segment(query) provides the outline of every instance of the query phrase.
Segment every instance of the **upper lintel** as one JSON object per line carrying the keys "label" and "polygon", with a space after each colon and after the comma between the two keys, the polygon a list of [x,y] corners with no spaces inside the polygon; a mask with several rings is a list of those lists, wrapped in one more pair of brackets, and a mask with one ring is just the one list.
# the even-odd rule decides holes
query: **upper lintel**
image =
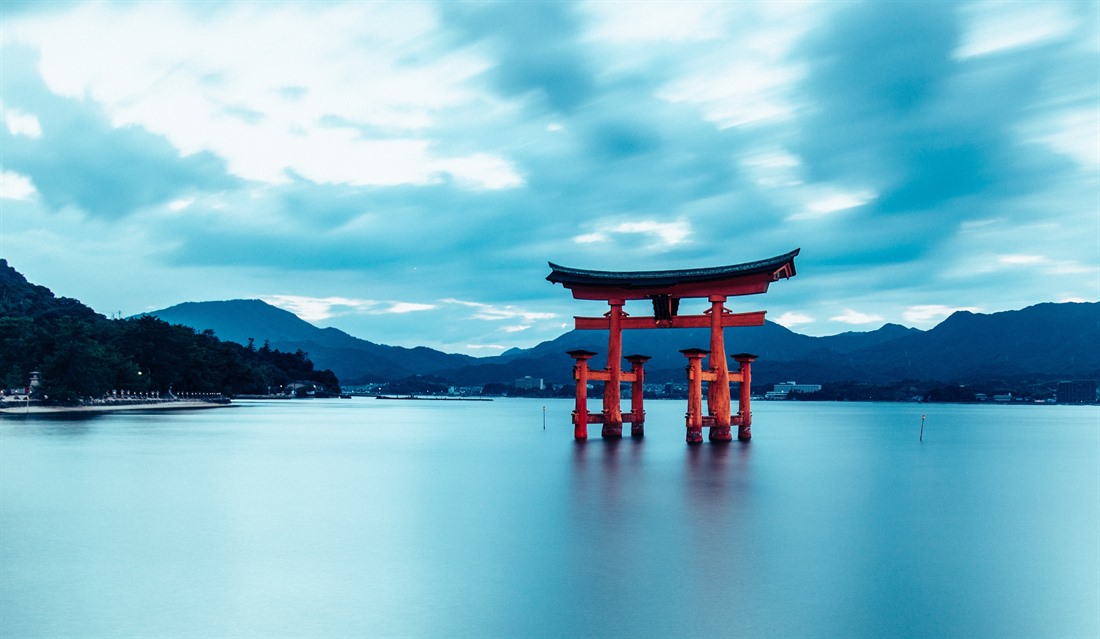
{"label": "upper lintel", "polygon": [[786,254],[759,261],[709,268],[651,271],[618,272],[578,269],[548,263],[552,270],[546,279],[553,283],[559,283],[571,290],[576,299],[642,299],[660,295],[669,295],[676,298],[705,297],[712,294],[739,295],[765,292],[770,282],[795,276],[794,258],[799,254],[800,248]]}

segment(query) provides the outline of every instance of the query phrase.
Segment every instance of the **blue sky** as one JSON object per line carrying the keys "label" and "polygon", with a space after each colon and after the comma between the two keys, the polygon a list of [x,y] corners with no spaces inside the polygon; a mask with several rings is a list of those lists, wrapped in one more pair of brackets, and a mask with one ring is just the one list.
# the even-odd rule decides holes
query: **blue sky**
{"label": "blue sky", "polygon": [[766,295],[732,299],[733,311],[768,309],[770,318],[807,335],[874,329],[888,321],[927,329],[958,308],[991,313],[1051,301],[1096,301],[1100,295],[1100,7],[1097,2],[468,3],[6,2],[0,6],[0,254],[30,279],[105,313],[133,314],[186,301],[258,298],[372,341],[486,355],[552,338],[571,327],[571,315],[597,315],[607,310],[546,282],[547,260],[582,268],[637,270],[711,266],[755,260],[801,247],[797,278],[776,283]]}

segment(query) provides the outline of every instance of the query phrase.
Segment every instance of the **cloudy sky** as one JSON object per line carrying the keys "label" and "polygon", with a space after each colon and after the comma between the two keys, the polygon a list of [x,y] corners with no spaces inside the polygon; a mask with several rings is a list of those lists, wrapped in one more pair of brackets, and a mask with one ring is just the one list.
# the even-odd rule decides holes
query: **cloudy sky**
{"label": "cloudy sky", "polygon": [[598,315],[606,310],[545,281],[548,260],[585,269],[638,270],[712,266],[755,260],[802,248],[796,278],[774,284],[768,294],[730,300],[733,311],[768,309],[770,318],[807,335],[874,329],[889,321],[927,329],[958,308],[992,312],[1047,302],[1100,298],[1100,5],[1096,2],[509,2],[3,2],[0,35],[0,254],[28,278],[105,313],[129,315],[186,301],[258,298],[371,341],[485,355],[550,339],[571,325],[571,315]]}

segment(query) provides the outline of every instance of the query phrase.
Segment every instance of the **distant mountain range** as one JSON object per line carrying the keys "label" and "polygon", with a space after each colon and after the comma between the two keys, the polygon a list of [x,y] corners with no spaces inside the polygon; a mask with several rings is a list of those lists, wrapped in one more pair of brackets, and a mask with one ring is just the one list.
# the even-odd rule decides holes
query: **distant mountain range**
{"label": "distant mountain range", "polygon": [[189,302],[149,313],[170,323],[188,326],[200,331],[210,329],[221,339],[246,344],[252,338],[258,348],[266,341],[273,348],[289,352],[304,350],[319,369],[332,369],[344,384],[352,384],[387,381],[417,374],[434,374],[438,371],[462,367],[476,363],[478,359],[470,356],[444,353],[427,347],[408,348],[384,345],[357,338],[335,328],[319,328],[286,311],[259,300],[233,300],[229,301]]}
{"label": "distant mountain range", "polygon": [[[986,314],[958,311],[927,332],[890,323],[877,330],[820,337],[801,335],[770,321],[759,327],[726,329],[727,353],[750,352],[761,356],[754,366],[754,378],[761,383],[791,380],[813,383],[848,381],[883,383],[912,379],[965,383],[1006,379],[1100,379],[1100,303],[1044,303],[1020,310]],[[191,302],[148,313],[169,322],[212,331],[220,338],[244,344],[251,338],[284,351],[305,350],[318,367],[332,369],[344,384],[394,380],[417,374],[438,376],[461,386],[511,382],[526,375],[565,384],[571,380],[572,360],[565,353],[578,347],[606,354],[607,331],[573,331],[529,349],[513,349],[492,358],[443,353],[426,347],[408,348],[384,345],[360,339],[333,328],[320,329],[288,312],[256,299],[210,302]],[[625,331],[623,354],[640,353],[653,356],[647,366],[647,378],[655,382],[683,380],[685,361],[679,349],[709,346],[709,331],[705,329]],[[599,355],[592,361],[595,368],[606,365]]]}

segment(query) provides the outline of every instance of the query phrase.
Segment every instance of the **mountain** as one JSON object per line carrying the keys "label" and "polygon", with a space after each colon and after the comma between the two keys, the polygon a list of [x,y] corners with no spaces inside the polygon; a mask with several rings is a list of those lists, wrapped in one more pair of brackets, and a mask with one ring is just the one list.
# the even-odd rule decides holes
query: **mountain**
{"label": "mountain", "polygon": [[1016,377],[1024,375],[1063,377],[1100,377],[1100,303],[1044,303],[1020,310],[986,314],[958,311],[924,334],[906,336],[886,343],[875,349],[865,349],[852,353],[886,377],[896,377],[902,374],[929,379],[953,380]]}
{"label": "mountain", "polygon": [[[753,368],[755,379],[762,383],[795,380],[812,383],[850,381],[884,383],[912,379],[937,380],[947,383],[1029,378],[1100,378],[1100,303],[1039,304],[1020,310],[983,315],[959,310],[928,332],[889,323],[876,331],[844,333],[825,337],[804,336],[769,321],[759,327],[726,329],[725,340],[727,353],[750,352],[760,356]],[[468,384],[476,380],[509,381],[527,374],[559,383],[569,382],[572,362],[564,352],[581,348],[605,354],[607,350],[607,331],[573,331],[531,348],[439,374]],[[678,350],[690,347],[709,347],[709,332],[705,329],[671,330],[624,331],[623,354],[638,353],[654,356],[646,365],[646,378],[654,382],[683,380],[686,361]],[[606,365],[599,354],[591,362],[595,369]]]}
{"label": "mountain", "polygon": [[906,327],[896,324],[889,323],[874,331],[866,332],[846,332],[831,336],[817,338],[820,346],[839,353],[848,353],[875,346],[906,336],[918,334],[922,332],[918,329]]}
{"label": "mountain", "polygon": [[416,374],[433,374],[440,370],[459,368],[476,362],[477,358],[459,354],[449,354],[424,347],[408,348],[384,345],[357,338],[335,328],[319,328],[286,311],[255,299],[185,303],[148,313],[170,323],[188,326],[200,331],[211,330],[221,339],[246,344],[251,338],[258,347],[266,341],[274,348],[285,351],[304,350],[318,367],[332,369],[345,385],[404,378]]}
{"label": "mountain", "polygon": [[89,322],[107,319],[73,298],[56,297],[50,289],[28,282],[24,276],[9,265],[6,259],[0,258],[0,317],[28,317],[38,321],[51,318],[70,317]]}
{"label": "mountain", "polygon": [[[726,353],[750,352],[761,357],[754,365],[754,378],[761,383],[795,380],[813,383],[856,381],[879,383],[918,379],[958,382],[1030,377],[1053,378],[1100,378],[1100,303],[1039,304],[1020,310],[981,315],[960,310],[927,332],[890,323],[870,332],[850,332],[824,337],[805,336],[768,321],[763,326],[726,329]],[[334,328],[320,329],[287,312],[256,299],[183,304],[151,313],[169,322],[185,324],[199,330],[210,328],[220,337],[246,344],[249,337],[285,351],[305,350],[319,367],[330,368],[346,383],[397,379],[415,374],[436,375],[457,384],[509,383],[528,374],[558,384],[571,382],[572,361],[565,352],[583,348],[599,353],[592,361],[593,368],[605,367],[607,331],[572,331],[528,349],[512,349],[496,357],[473,358],[420,347],[411,349],[378,344],[353,337]],[[624,331],[623,354],[641,353],[653,356],[646,366],[647,378],[654,382],[683,380],[686,360],[678,351],[691,347],[709,348],[708,329],[652,330]]]}

